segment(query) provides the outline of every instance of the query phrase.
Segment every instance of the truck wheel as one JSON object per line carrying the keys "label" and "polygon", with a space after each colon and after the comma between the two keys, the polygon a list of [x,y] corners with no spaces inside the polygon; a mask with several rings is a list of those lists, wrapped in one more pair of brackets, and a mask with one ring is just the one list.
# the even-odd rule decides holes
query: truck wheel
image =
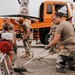
{"label": "truck wheel", "polygon": [[49,44],[50,40],[50,35],[48,34],[46,34],[45,39],[45,43],[46,45]]}
{"label": "truck wheel", "polygon": [[45,40],[46,36],[48,33],[50,29],[51,28],[41,28],[40,31],[40,39],[41,43],[46,45],[47,44]]}

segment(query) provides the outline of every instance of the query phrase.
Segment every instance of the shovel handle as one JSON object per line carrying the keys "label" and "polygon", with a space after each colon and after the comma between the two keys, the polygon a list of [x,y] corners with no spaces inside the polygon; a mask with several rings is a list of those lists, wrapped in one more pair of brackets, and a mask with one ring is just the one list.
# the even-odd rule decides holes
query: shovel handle
{"label": "shovel handle", "polygon": [[38,56],[45,51],[45,49],[36,55],[34,57],[24,64],[25,66]]}

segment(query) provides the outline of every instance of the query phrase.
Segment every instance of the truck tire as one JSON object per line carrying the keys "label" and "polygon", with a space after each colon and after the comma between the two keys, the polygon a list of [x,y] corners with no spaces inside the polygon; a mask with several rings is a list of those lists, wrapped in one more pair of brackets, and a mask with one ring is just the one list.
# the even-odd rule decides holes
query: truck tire
{"label": "truck tire", "polygon": [[49,44],[50,35],[48,34],[46,34],[45,39],[45,43],[46,45]]}
{"label": "truck tire", "polygon": [[42,44],[46,45],[47,43],[45,40],[46,36],[48,33],[50,29],[51,28],[41,28],[40,31],[40,40]]}

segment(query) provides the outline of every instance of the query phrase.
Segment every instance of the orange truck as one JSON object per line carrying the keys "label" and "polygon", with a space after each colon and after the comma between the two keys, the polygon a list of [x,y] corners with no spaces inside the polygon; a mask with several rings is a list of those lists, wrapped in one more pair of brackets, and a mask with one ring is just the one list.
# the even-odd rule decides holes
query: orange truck
{"label": "orange truck", "polygon": [[[63,19],[64,19],[68,18],[72,16],[70,11],[74,9],[73,5],[74,4],[70,3],[71,10],[70,10],[68,5],[67,2],[57,1],[47,1],[43,2],[40,6],[39,11],[39,20],[36,19],[32,20],[31,21],[31,25],[33,29],[33,39],[38,40],[40,40],[42,44],[48,44],[48,39],[47,35],[50,30],[51,24],[52,23],[51,19],[52,15],[56,12],[62,12],[63,14]],[[15,30],[17,30],[17,26],[18,27],[16,23],[13,19],[10,18],[9,21],[14,24],[15,28]],[[2,26],[1,26],[3,22],[3,18],[0,18],[0,29],[2,29]]]}

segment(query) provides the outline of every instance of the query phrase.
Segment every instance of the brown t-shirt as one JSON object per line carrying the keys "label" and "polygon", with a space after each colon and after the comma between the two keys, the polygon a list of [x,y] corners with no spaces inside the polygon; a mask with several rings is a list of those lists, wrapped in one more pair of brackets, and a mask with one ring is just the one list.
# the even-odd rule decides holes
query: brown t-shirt
{"label": "brown t-shirt", "polygon": [[52,22],[51,31],[52,29],[52,33],[51,42],[53,40],[55,35],[56,29],[58,25],[56,25],[53,23]]}
{"label": "brown t-shirt", "polygon": [[61,36],[61,38],[62,44],[66,44],[71,43],[69,44],[75,43],[75,42],[74,29],[72,25],[70,25],[72,24],[66,21],[62,21],[59,25],[56,30],[56,33],[54,34],[60,34]]}
{"label": "brown t-shirt", "polygon": [[10,30],[13,30],[14,29],[14,25],[8,22],[6,23],[5,22],[2,26],[3,30],[5,26],[6,25],[8,25]]}
{"label": "brown t-shirt", "polygon": [[55,25],[53,22],[51,28],[52,29],[52,33],[55,33],[56,29],[58,25]]}
{"label": "brown t-shirt", "polygon": [[28,23],[23,23],[22,29],[23,27],[24,34],[27,34],[27,31],[25,30],[29,29],[30,30],[30,34],[28,38],[29,39],[33,39],[33,34],[32,30],[31,32],[32,28]]}

